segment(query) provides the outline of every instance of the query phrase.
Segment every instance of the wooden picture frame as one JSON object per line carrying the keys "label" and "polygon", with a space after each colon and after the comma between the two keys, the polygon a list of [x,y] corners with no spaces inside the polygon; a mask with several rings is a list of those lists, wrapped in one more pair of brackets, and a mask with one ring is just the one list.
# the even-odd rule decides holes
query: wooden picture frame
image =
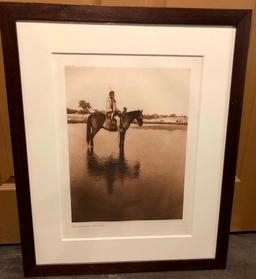
{"label": "wooden picture frame", "polygon": [[[14,161],[19,216],[24,270],[26,276],[68,275],[75,274],[102,273],[135,272],[173,270],[184,270],[225,268],[228,248],[228,238],[231,215],[236,166],[240,122],[242,106],[250,28],[251,10],[226,10],[154,8],[105,7],[66,5],[32,4],[1,3],[0,8],[1,30],[9,111]],[[134,25],[139,24],[157,26],[181,25],[190,26],[232,26],[236,29],[234,53],[227,126],[223,174],[221,193],[215,257],[211,258],[159,260],[157,258],[151,261],[129,261],[111,262],[38,264],[36,259],[34,230],[32,212],[32,204],[30,184],[30,176],[28,167],[27,142],[24,115],[19,55],[16,22],[60,22],[64,23],[75,22],[81,23],[116,24]]]}

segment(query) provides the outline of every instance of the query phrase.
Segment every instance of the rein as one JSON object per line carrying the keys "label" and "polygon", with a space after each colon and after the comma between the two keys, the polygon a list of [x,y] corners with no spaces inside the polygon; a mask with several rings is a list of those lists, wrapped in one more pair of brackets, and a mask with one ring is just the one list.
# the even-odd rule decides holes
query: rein
{"label": "rein", "polygon": [[136,117],[138,113],[137,109],[136,111],[131,111],[124,114],[124,118],[126,115],[129,121],[130,124]]}

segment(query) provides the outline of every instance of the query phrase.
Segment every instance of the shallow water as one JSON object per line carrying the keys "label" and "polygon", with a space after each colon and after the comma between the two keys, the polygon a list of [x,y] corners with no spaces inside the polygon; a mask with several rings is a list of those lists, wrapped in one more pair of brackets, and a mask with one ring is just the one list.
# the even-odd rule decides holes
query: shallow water
{"label": "shallow water", "polygon": [[186,126],[178,125],[154,125],[144,124],[143,127],[133,126],[127,131],[124,152],[119,153],[118,142],[118,134],[108,132],[102,129],[94,138],[94,151],[88,153],[86,139],[86,124],[69,124],[70,176],[71,188],[72,222],[101,221],[140,220],[171,219],[178,219],[182,218],[186,137]]}

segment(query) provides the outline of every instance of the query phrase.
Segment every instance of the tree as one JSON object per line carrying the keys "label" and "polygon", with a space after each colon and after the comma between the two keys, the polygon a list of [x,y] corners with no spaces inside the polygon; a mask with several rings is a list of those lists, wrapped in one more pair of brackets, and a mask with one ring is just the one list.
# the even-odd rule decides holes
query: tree
{"label": "tree", "polygon": [[67,114],[72,114],[77,113],[77,110],[73,109],[67,108]]}
{"label": "tree", "polygon": [[86,100],[80,100],[79,103],[79,107],[82,108],[83,112],[86,113],[90,113],[90,109],[91,107],[90,103],[85,101]]}

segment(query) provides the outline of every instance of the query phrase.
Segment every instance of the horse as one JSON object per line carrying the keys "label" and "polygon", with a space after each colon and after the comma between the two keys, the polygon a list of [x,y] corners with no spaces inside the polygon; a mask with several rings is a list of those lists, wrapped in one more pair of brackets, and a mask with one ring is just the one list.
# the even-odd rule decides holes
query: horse
{"label": "horse", "polygon": [[[131,122],[135,121],[136,120],[139,126],[143,126],[143,111],[141,110],[137,110],[133,111],[121,113],[118,113],[118,117],[120,117],[120,127],[115,131],[119,131],[119,147],[122,148],[124,147],[125,136],[126,132],[130,126]],[[97,132],[102,128],[109,131],[105,126],[104,128],[104,124],[107,119],[105,113],[101,112],[95,112],[91,114],[90,115],[87,120],[87,143],[89,148],[93,148],[94,144],[93,139]]]}

